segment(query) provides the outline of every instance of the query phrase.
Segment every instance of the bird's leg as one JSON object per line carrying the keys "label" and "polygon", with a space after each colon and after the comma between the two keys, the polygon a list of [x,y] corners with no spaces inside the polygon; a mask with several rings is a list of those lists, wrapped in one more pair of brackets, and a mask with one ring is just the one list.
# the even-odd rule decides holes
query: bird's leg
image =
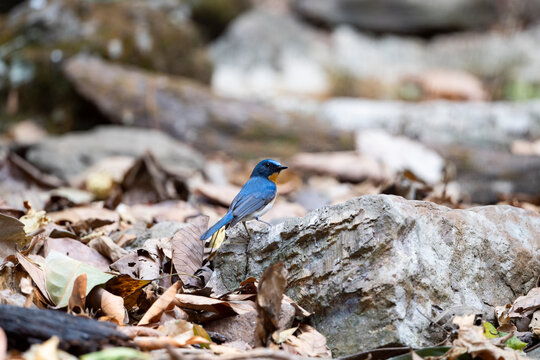
{"label": "bird's leg", "polygon": [[256,220],[265,224],[269,226],[271,226],[273,225],[269,223],[260,219],[258,218],[260,217],[255,217],[255,221]]}
{"label": "bird's leg", "polygon": [[242,223],[248,235],[248,237],[251,237],[251,234],[247,227],[246,222],[244,221],[242,221]]}

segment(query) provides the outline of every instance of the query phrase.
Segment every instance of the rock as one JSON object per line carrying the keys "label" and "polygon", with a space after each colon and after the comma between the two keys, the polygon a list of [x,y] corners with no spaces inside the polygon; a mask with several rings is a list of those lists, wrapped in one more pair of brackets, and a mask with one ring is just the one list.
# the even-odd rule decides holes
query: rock
{"label": "rock", "polygon": [[331,26],[342,24],[353,25],[360,29],[369,31],[408,34],[430,35],[435,33],[461,30],[486,29],[500,23],[514,21],[537,21],[540,14],[540,3],[535,0],[519,0],[504,5],[488,0],[416,0],[412,1],[400,0],[381,0],[377,1],[363,0],[338,0],[334,1],[318,0],[296,0],[293,5],[297,13],[309,20]]}
{"label": "rock", "polygon": [[429,184],[437,184],[443,180],[443,171],[445,163],[442,157],[434,151],[428,148],[420,143],[401,136],[393,136],[382,130],[365,130],[358,133],[356,139],[358,152],[365,156],[372,157],[396,174],[405,170],[413,172],[420,179]]}
{"label": "rock", "polygon": [[266,97],[287,94],[322,96],[330,91],[330,78],[323,65],[328,53],[327,45],[318,38],[324,37],[310,29],[291,16],[286,14],[255,9],[244,14],[234,21],[225,34],[212,46],[211,53],[215,68],[212,77],[212,87],[219,94],[236,97]]}
{"label": "rock", "polygon": [[[219,94],[244,98],[282,98],[286,95],[321,97],[330,95],[413,100],[431,99],[474,100],[489,98],[523,100],[540,96],[540,74],[534,70],[540,68],[540,56],[537,44],[540,40],[540,25],[535,25],[522,31],[470,33],[457,33],[425,39],[415,37],[377,36],[359,32],[348,26],[340,26],[328,32],[321,32],[307,26],[289,14],[259,9],[244,13],[234,21],[227,32],[212,47],[211,53],[216,66],[212,78],[212,86]],[[284,29],[288,36],[281,36],[282,32],[276,32],[276,28]],[[329,6],[338,2],[322,0]],[[499,79],[496,85],[492,79]]]}
{"label": "rock", "polygon": [[28,114],[43,114],[50,128],[62,131],[86,129],[90,125],[104,122],[102,114],[78,96],[62,73],[62,63],[67,59],[80,53],[104,57],[113,61],[178,75],[182,75],[209,83],[212,68],[200,32],[186,14],[190,10],[183,0],[154,1],[136,0],[103,1],[83,0],[79,1],[63,0],[38,1],[27,1],[12,10],[0,24],[0,47],[8,50],[0,61],[0,94],[4,99],[9,93],[13,105],[12,112],[24,118]]}
{"label": "rock", "polygon": [[356,99],[336,98],[304,110],[309,114],[320,114],[323,119],[333,126],[336,130],[349,131],[378,128],[385,129],[394,134],[401,134],[418,140],[425,144],[464,144],[472,146],[483,146],[497,148],[509,147],[513,140],[525,138],[540,138],[540,101],[508,102],[495,102],[491,103],[475,102],[458,102],[438,101],[419,103],[412,103],[396,101],[377,101]]}
{"label": "rock", "polygon": [[420,312],[435,317],[431,307],[436,305],[446,309],[459,305],[474,307],[489,316],[493,314],[492,306],[510,303],[517,295],[526,293],[537,281],[534,269],[540,267],[540,214],[509,206],[494,206],[478,207],[465,210],[453,210],[430,202],[410,201],[390,195],[370,195],[350,200],[342,204],[317,210],[302,218],[292,219],[271,228],[260,228],[248,243],[241,226],[228,230],[228,241],[220,248],[216,261],[215,277],[221,280],[224,288],[234,289],[245,276],[260,276],[266,267],[281,260],[289,272],[287,293],[301,306],[314,313],[312,320],[313,325],[326,336],[335,355],[347,354],[389,343],[401,343],[413,346],[424,346],[440,340]]}
{"label": "rock", "polygon": [[119,156],[139,157],[147,151],[151,151],[158,161],[168,169],[186,172],[203,169],[203,158],[199,153],[188,146],[173,139],[167,135],[156,130],[141,129],[115,126],[105,126],[86,132],[79,132],[48,138],[30,148],[27,153],[27,160],[43,171],[57,176],[63,179],[67,179],[81,173],[100,161],[108,157]]}
{"label": "rock", "polygon": [[68,61],[65,68],[66,73],[80,93],[96,104],[102,112],[115,122],[143,127],[158,127],[173,136],[185,141],[206,152],[220,150],[230,153],[254,156],[274,156],[290,154],[296,152],[300,149],[321,151],[325,149],[352,145],[350,135],[330,131],[328,125],[320,126],[320,122],[312,117],[295,116],[263,104],[245,101],[235,101],[215,96],[205,87],[185,79],[150,73],[119,66],[96,58],[79,56]]}
{"label": "rock", "polygon": [[167,238],[171,238],[177,231],[186,226],[186,224],[184,223],[168,221],[164,221],[156,224],[150,228],[141,232],[140,233],[140,229],[135,231],[137,236],[134,241],[124,247],[128,250],[141,248],[147,240],[152,239]]}
{"label": "rock", "polygon": [[[352,95],[361,95],[382,98],[398,98],[404,95],[404,82],[412,77],[424,77],[433,70],[458,71],[487,82],[491,79],[501,79],[500,83],[491,89],[492,97],[524,100],[534,95],[540,80],[540,75],[533,70],[540,65],[540,58],[538,50],[534,45],[540,41],[540,26],[536,25],[521,32],[500,33],[496,32],[472,33],[464,33],[439,36],[426,40],[415,38],[390,36],[376,37],[358,32],[351,28],[343,26],[335,29],[331,36],[331,66],[337,74],[341,74],[352,88],[348,92]],[[475,93],[480,91],[478,84],[474,86]],[[394,60],[399,56],[399,61]]]}

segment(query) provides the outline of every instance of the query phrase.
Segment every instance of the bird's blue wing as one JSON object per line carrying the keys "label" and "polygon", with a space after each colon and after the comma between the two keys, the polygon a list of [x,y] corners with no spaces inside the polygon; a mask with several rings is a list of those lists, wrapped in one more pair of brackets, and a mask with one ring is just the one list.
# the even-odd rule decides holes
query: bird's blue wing
{"label": "bird's blue wing", "polygon": [[275,198],[276,192],[276,187],[274,183],[265,179],[253,178],[247,182],[239,193],[232,202],[230,209],[235,219],[231,222],[230,226],[233,226],[246,217],[263,208]]}

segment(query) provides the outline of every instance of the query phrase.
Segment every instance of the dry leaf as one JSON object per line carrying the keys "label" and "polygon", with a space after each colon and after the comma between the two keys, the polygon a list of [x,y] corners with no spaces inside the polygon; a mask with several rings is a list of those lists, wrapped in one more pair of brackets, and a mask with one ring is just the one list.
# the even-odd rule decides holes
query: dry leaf
{"label": "dry leaf", "polygon": [[183,284],[179,281],[177,281],[160,296],[152,305],[145,314],[138,324],[139,326],[149,324],[158,321],[164,311],[168,310],[174,306],[175,297]]}
{"label": "dry leaf", "polygon": [[531,321],[529,325],[529,327],[533,333],[534,334],[538,336],[540,335],[540,310],[538,310],[533,313]]}
{"label": "dry leaf", "polygon": [[189,339],[185,341],[180,341],[174,338],[168,337],[137,337],[133,340],[134,344],[138,346],[141,350],[146,351],[156,350],[171,347],[186,347],[191,345],[202,344],[210,344],[211,342],[199,336],[194,336]]}
{"label": "dry leaf", "polygon": [[109,266],[110,262],[105,257],[95,250],[84,244],[79,241],[68,238],[49,238],[45,244],[45,256],[46,258],[51,251],[55,251],[92,266],[103,271],[109,271]]}
{"label": "dry leaf", "polygon": [[176,232],[171,240],[172,248],[172,256],[175,269],[184,284],[188,283],[190,276],[188,275],[193,275],[202,265],[203,258],[204,244],[200,239],[201,235],[206,229],[208,225],[208,216],[200,216],[190,221],[187,225]]}
{"label": "dry leaf", "polygon": [[143,288],[151,282],[150,280],[142,280],[134,279],[128,275],[120,275],[108,281],[105,286],[106,290],[115,295],[122,297],[124,300],[124,305],[126,309],[130,310],[134,306],[135,306],[140,294],[141,294]]}
{"label": "dry leaf", "polygon": [[298,330],[299,332],[298,336],[290,335],[285,342],[295,348],[297,354],[308,357],[320,357],[331,358],[331,353],[326,344],[326,338],[312,327],[304,324],[301,324]]}
{"label": "dry leaf", "polygon": [[537,287],[530,290],[527,295],[518,297],[514,302],[511,307],[509,311],[509,316],[512,318],[527,317],[540,308],[540,287]]}
{"label": "dry leaf", "polygon": [[21,249],[31,240],[26,238],[26,234],[24,230],[24,224],[18,220],[10,216],[0,214],[0,256],[2,260],[9,255],[15,254],[17,247]]}
{"label": "dry leaf", "polygon": [[91,240],[88,244],[88,246],[94,249],[107,258],[114,262],[130,253],[123,248],[117,245],[110,237],[106,236],[101,236]]}
{"label": "dry leaf", "polygon": [[78,276],[74,281],[72,290],[71,295],[68,302],[68,313],[79,314],[83,313],[85,308],[86,298],[87,277],[86,272]]}
{"label": "dry leaf", "polygon": [[45,226],[52,221],[47,215],[45,211],[36,211],[30,207],[25,215],[19,219],[24,225],[24,230],[26,234],[30,234],[34,232],[39,228]]}
{"label": "dry leaf", "polygon": [[101,287],[97,286],[88,294],[87,301],[88,307],[96,311],[100,311],[104,316],[118,324],[124,324],[127,320],[127,315],[122,297],[112,294]]}
{"label": "dry leaf", "polygon": [[256,301],[257,307],[257,317],[255,333],[255,347],[261,347],[269,344],[271,336],[278,328],[279,317],[281,309],[281,305],[283,294],[287,284],[287,277],[288,273],[281,261],[265,270],[260,279]]}
{"label": "dry leaf", "polygon": [[465,353],[469,353],[474,358],[479,358],[485,360],[524,360],[528,358],[521,355],[519,351],[514,350],[507,348],[503,349],[490,342],[484,335],[484,326],[476,326],[473,324],[475,315],[471,314],[472,315],[461,317],[458,316],[452,321],[459,326],[459,331],[458,338],[453,341],[453,346],[446,355],[444,359],[454,359]]}
{"label": "dry leaf", "polygon": [[240,190],[241,188],[233,185],[225,184],[201,183],[196,186],[195,192],[205,197],[213,202],[223,206],[228,207],[231,203]]}
{"label": "dry leaf", "polygon": [[16,256],[19,263],[25,270],[28,273],[46,301],[52,304],[52,301],[49,294],[47,290],[46,281],[46,276],[44,267],[45,261],[41,256],[41,260],[40,265],[25,256],[18,252],[17,251]]}
{"label": "dry leaf", "polygon": [[90,205],[84,206],[71,208],[61,211],[48,213],[48,215],[51,219],[57,223],[69,221],[71,224],[82,223],[90,219],[93,221],[99,220],[104,221],[111,221],[115,223],[119,222],[120,218],[118,214],[114,211]]}
{"label": "dry leaf", "polygon": [[175,305],[186,309],[199,310],[222,314],[227,314],[234,315],[235,313],[232,308],[232,307],[228,302],[208,297],[188,294],[177,294],[175,300]]}

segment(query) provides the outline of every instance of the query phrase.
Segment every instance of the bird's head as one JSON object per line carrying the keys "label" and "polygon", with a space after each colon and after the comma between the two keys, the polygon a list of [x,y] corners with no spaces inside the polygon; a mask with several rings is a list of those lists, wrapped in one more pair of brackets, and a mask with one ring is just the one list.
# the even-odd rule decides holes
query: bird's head
{"label": "bird's head", "polygon": [[283,166],[276,160],[267,159],[258,163],[255,167],[250,177],[260,176],[258,177],[264,177],[274,182],[276,181],[278,176],[281,171],[288,168],[287,166]]}

